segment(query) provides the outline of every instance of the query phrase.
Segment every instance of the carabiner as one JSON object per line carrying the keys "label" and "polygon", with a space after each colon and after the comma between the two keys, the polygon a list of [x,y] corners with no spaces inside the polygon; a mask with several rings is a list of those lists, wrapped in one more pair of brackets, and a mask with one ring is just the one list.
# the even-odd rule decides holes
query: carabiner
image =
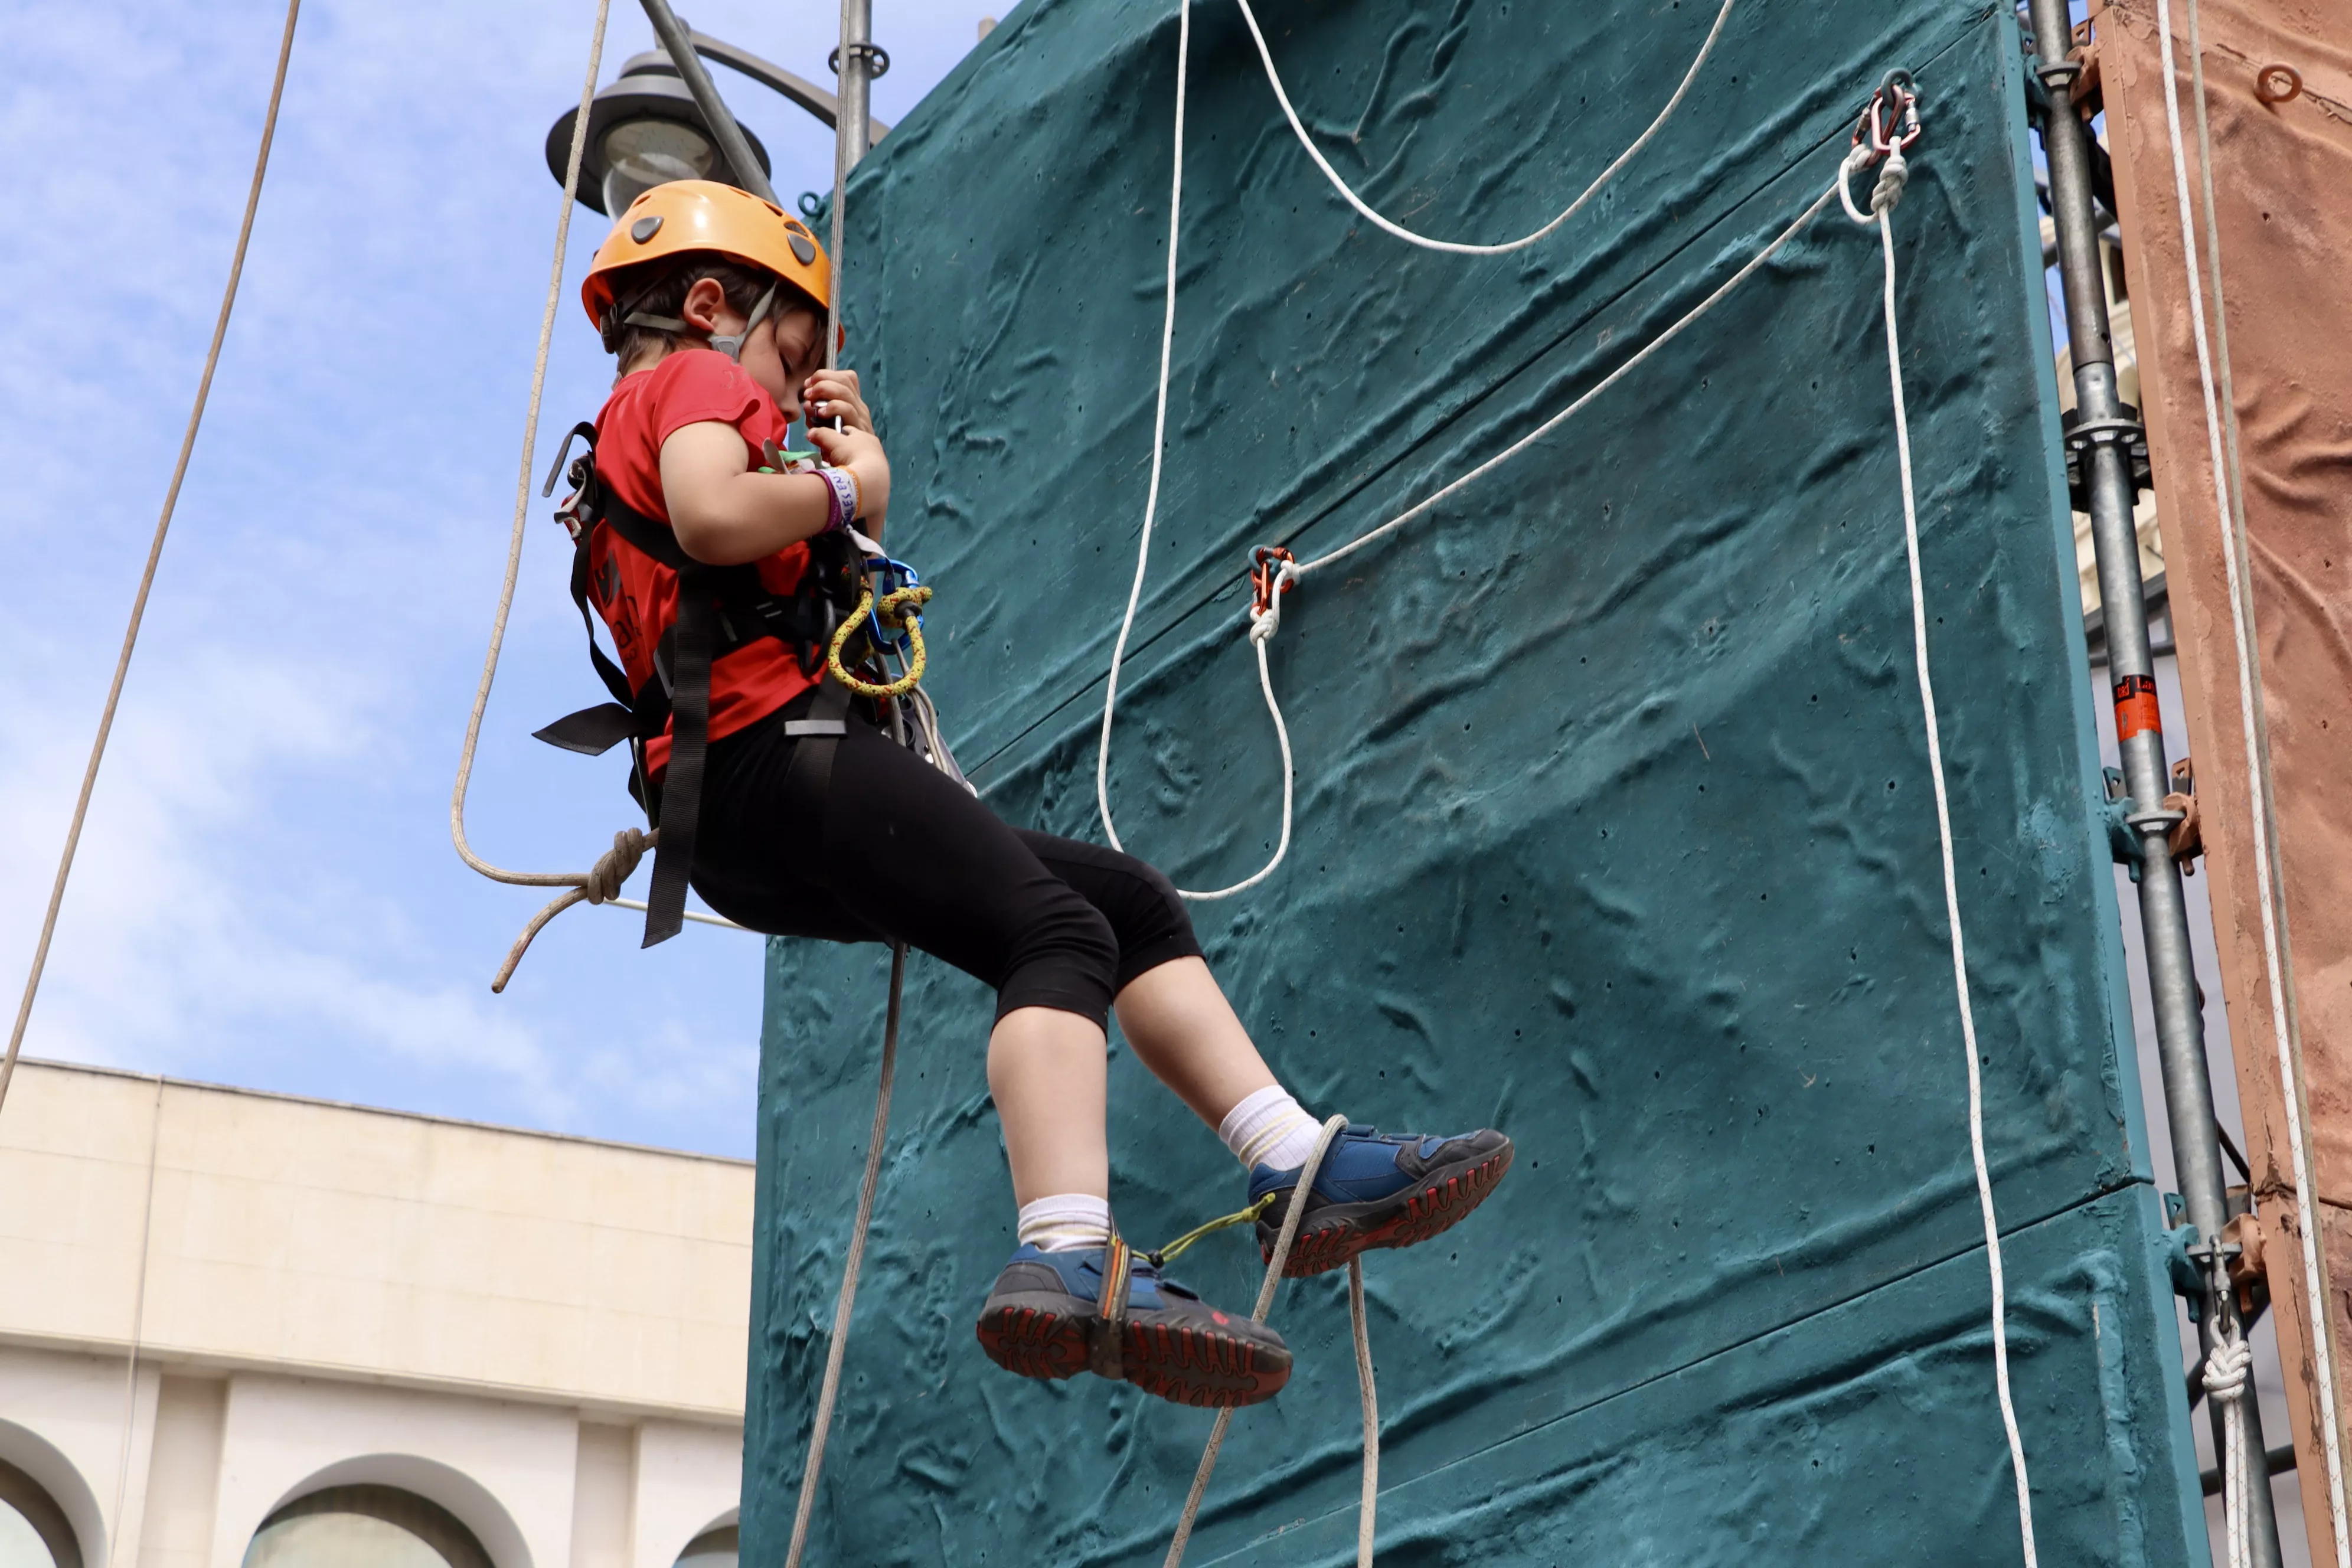
{"label": "carabiner", "polygon": [[1282,567],[1295,564],[1295,556],[1284,547],[1259,547],[1253,552],[1253,566],[1250,576],[1254,591],[1253,617],[1263,616],[1272,611],[1276,593],[1287,594],[1295,585],[1295,578],[1284,574]]}

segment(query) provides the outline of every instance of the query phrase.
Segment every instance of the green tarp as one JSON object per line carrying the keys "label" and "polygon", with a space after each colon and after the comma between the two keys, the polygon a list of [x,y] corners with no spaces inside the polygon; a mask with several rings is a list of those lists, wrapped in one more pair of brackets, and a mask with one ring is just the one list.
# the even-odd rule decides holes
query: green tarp
{"label": "green tarp", "polygon": [[[1831,209],[1787,252],[1572,422],[1433,514],[1293,594],[1271,657],[1297,752],[1297,838],[1275,879],[1194,915],[1240,1013],[1307,1105],[1402,1129],[1500,1125],[1518,1141],[1517,1169],[1473,1222],[1367,1267],[1384,1424],[1381,1560],[1390,1563],[2016,1563],[2021,1554],[1991,1368],[1989,1295],[1911,631],[1874,236]],[[1889,66],[1917,72],[1928,124],[1895,224],[1927,593],[2011,1303],[2010,1339],[2044,1563],[2188,1564],[2206,1553],[2157,1198],[2149,1184],[2076,605],[2013,19],[2003,5],[1742,5],[1680,113],[1601,197],[1543,245],[1492,260],[1414,251],[1358,221],[1302,155],[1227,0],[1195,15],[1181,289],[1162,519],[1123,695],[1112,789],[1128,844],[1197,888],[1254,870],[1278,831],[1279,765],[1243,631],[1248,547],[1332,548],[1532,429],[1696,303],[1829,184],[1856,113]],[[1030,0],[888,137],[848,189],[847,321],[897,474],[890,540],[937,584],[930,678],[959,752],[1010,821],[1094,838],[1093,739],[1145,497],[1165,252],[1177,19],[1169,0]],[[1212,1418],[1095,1381],[1024,1384],[983,1360],[971,1325],[1010,1244],[1013,1205],[982,1067],[991,999],[973,981],[915,960],[898,1102],[811,1563],[1156,1563]],[[1265,0],[1259,14],[1309,128],[1370,201],[1430,233],[1492,241],[1537,227],[1641,131],[1697,50],[1712,5]],[[871,1110],[887,962],[878,952],[775,942],[770,959],[743,1526],[747,1563],[782,1560]],[[1339,1276],[1290,1287],[1276,1310],[1300,1368],[1282,1396],[1237,1418],[1190,1562],[1351,1562],[1359,1416]],[[1239,1205],[1231,1158],[1112,1041],[1114,1198],[1125,1230],[1149,1241]],[[1255,1253],[1226,1236],[1179,1270],[1217,1301],[1248,1302]]]}

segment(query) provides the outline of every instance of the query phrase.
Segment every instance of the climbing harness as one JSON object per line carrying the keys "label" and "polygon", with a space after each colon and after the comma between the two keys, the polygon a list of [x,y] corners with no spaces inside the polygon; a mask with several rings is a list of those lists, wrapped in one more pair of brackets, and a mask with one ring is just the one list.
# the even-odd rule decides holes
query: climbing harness
{"label": "climbing harness", "polygon": [[[1884,265],[1883,304],[1914,633],[1914,648],[1935,802],[1956,998],[1966,1057],[1970,1151],[1988,1252],[1996,1388],[2015,1487],[2026,1568],[2037,1565],[2028,1469],[2010,1384],[2001,1243],[1984,1145],[1981,1078],[1958,895],[1952,831],[1929,662],[1916,500],[1896,320],[1896,264],[1888,214],[1905,192],[1909,172],[1906,154],[1922,134],[1916,89],[1908,72],[1890,70],[1862,112],[1833,184],[1721,284],[1586,392],[1523,437],[1399,514],[1322,555],[1302,563],[1279,547],[1253,552],[1248,626],[1263,692],[1282,750],[1284,787],[1281,830],[1273,857],[1249,879],[1213,892],[1179,891],[1195,901],[1223,898],[1258,884],[1280,866],[1291,839],[1295,784],[1287,728],[1272,684],[1265,645],[1279,629],[1284,598],[1301,578],[1335,564],[1408,524],[1540,441],[1696,322],[1792,241],[1834,198],[1854,222],[1878,227]],[[1108,670],[1097,770],[1097,807],[1108,836],[1118,846],[1107,789],[1119,670],[1146,581],[1163,468],[1166,415],[1171,374],[1181,197],[1190,3],[1181,0],[1169,244],[1151,467],[1135,574]],[[1377,1405],[1361,1313],[1360,1274],[1351,1274],[1351,1309],[1364,1404],[1366,1440],[1360,1563],[1370,1563],[1377,1457]],[[1276,80],[1276,91],[1309,155],[1359,211],[1411,243],[1456,251],[1475,248],[1430,241],[1379,218],[1345,187],[1308,140]],[[1226,1420],[1221,1417],[1167,1563],[1175,1568]],[[1855,204],[1850,182],[1874,166],[1879,170],[1866,210]],[[1258,44],[1271,78],[1274,70],[1261,35]]]}
{"label": "climbing harness", "polygon": [[1721,36],[1736,0],[1724,0],[1700,49],[1666,103],[1652,121],[1563,211],[1536,230],[1515,240],[1493,244],[1453,242],[1421,235],[1382,216],[1365,202],[1327,160],[1302,122],[1279,77],[1270,49],[1248,0],[1236,0],[1261,58],[1269,84],[1293,132],[1307,155],[1343,198],[1363,217],[1391,236],[1424,249],[1468,256],[1491,256],[1509,253],[1533,246],[1554,233],[1580,210],[1620,170],[1649,143],[1681,105]]}
{"label": "climbing harness", "polygon": [[[2158,0],[2157,28],[2167,132],[2182,242],[2187,296],[2198,366],[2229,604],[2245,766],[2249,826],[2273,1037],[2279,1070],[2304,1279],[2306,1322],[2335,1544],[2338,1568],[2352,1568],[2352,1519],[2348,1514],[2327,1305],[2322,1283],[2307,1133],[2284,972],[2278,857],[2263,721],[2256,695],[2260,681],[2242,497],[2242,470],[2228,353],[2201,46],[2198,35],[2198,0],[2187,0],[2201,202],[2211,253],[2215,343],[2209,338],[2198,239],[2190,211],[2186,148],[2179,110],[2170,0]],[[2225,1514],[2236,1568],[2241,1537],[2250,1530],[2243,1506],[2244,1488],[2256,1483],[2241,1462],[2225,1468]],[[2233,1397],[2224,1424],[2234,1449],[2243,1449],[2242,1414]]]}
{"label": "climbing harness", "polygon": [[248,193],[219,310],[186,427],[135,595],[121,649],[78,795],[25,986],[5,1055],[0,1055],[0,1107],[4,1105],[48,955],[85,822],[163,548],[205,409],[238,289],[268,163],[299,15],[299,0],[289,0],[268,106]]}

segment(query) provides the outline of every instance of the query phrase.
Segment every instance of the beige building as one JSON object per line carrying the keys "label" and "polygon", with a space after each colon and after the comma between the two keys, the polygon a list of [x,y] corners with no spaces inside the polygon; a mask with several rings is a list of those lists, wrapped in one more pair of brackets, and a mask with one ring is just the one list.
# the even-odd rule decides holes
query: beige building
{"label": "beige building", "polygon": [[733,1565],[751,1265],[752,1171],[748,1163],[93,1069],[26,1062],[0,1114],[0,1568],[660,1568]]}

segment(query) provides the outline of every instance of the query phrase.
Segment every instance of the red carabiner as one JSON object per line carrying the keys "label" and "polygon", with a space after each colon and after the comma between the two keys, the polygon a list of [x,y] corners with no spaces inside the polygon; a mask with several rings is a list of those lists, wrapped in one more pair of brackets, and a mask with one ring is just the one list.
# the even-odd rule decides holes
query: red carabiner
{"label": "red carabiner", "polygon": [[1891,70],[1863,112],[1852,135],[1852,146],[1868,148],[1870,163],[1882,160],[1892,151],[1910,149],[1923,133],[1917,109],[1918,95],[1907,73]]}
{"label": "red carabiner", "polygon": [[1253,616],[1263,616],[1272,610],[1276,592],[1287,594],[1295,585],[1295,581],[1281,574],[1280,567],[1295,563],[1295,557],[1287,549],[1281,547],[1258,547],[1254,552],[1250,576],[1254,590]]}

